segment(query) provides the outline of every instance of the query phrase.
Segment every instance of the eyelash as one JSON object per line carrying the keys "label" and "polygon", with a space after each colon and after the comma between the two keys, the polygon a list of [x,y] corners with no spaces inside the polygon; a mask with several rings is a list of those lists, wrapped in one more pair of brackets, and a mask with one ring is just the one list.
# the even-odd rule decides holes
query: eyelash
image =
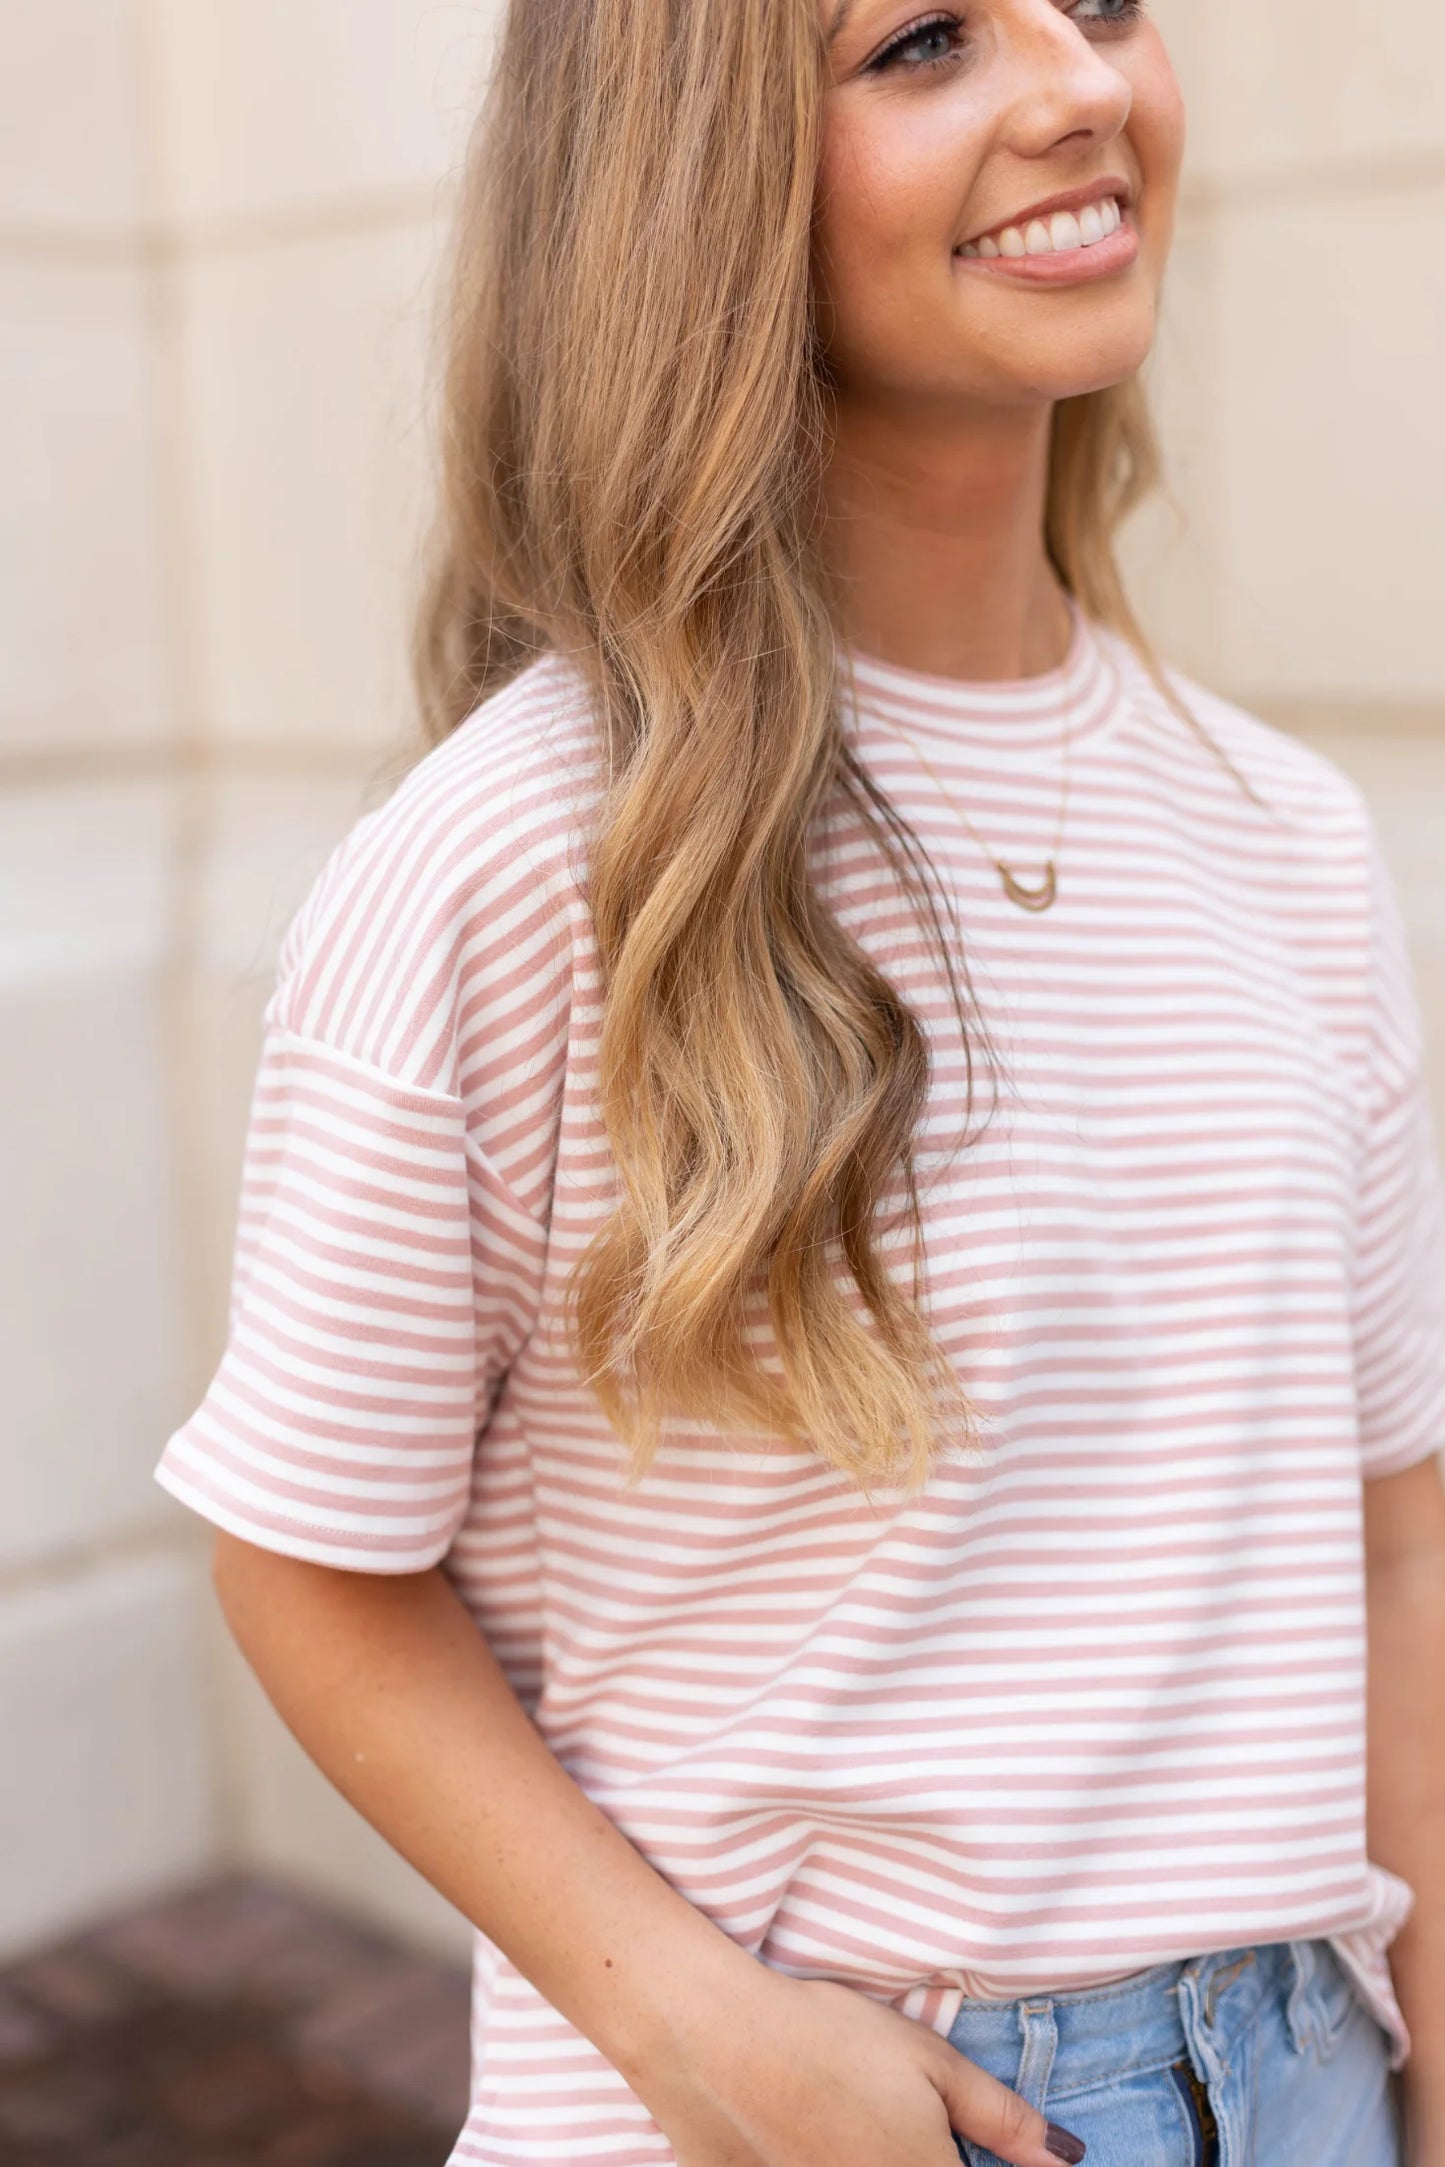
{"label": "eyelash", "polygon": [[[956,41],[948,53],[914,63],[908,72],[924,72],[952,65],[961,53],[964,26],[960,18],[952,13],[939,13],[921,19],[908,26],[867,64],[866,73],[886,73],[898,65],[898,56],[931,31],[943,29],[952,33]],[[1110,31],[1130,27],[1145,14],[1145,0],[1128,0],[1122,14],[1104,22],[1102,27]]]}

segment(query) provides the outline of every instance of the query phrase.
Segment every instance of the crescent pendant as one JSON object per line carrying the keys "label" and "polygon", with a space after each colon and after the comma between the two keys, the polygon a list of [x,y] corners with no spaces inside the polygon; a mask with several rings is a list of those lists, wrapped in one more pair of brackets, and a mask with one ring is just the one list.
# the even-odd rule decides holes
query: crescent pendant
{"label": "crescent pendant", "polygon": [[1005,892],[1009,898],[1025,910],[1039,912],[1048,909],[1056,899],[1056,878],[1054,862],[1050,859],[1041,882],[1034,887],[1022,882],[1004,865],[999,866]]}

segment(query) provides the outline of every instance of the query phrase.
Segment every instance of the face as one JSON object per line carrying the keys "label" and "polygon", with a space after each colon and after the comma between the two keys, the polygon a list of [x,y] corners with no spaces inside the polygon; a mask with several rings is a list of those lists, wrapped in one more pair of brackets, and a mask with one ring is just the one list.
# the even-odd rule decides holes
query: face
{"label": "face", "polygon": [[823,340],[842,399],[1019,405],[1058,400],[1120,381],[1139,368],[1152,343],[1160,287],[1173,229],[1185,127],[1181,95],[1158,31],[1139,0],[975,0],[929,9],[915,0],[820,0],[832,67],[817,204],[814,272]]}

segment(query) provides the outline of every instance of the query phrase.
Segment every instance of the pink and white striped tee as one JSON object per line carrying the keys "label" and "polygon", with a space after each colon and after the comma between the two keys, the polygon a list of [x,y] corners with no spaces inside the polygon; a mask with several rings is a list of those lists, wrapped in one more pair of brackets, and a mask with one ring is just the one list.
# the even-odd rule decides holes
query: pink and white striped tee
{"label": "pink and white striped tee", "polygon": [[[679,1422],[639,1488],[622,1489],[623,1451],[568,1364],[558,1322],[564,1279],[616,1193],[594,1098],[600,979],[578,879],[597,782],[587,704],[572,667],[549,655],[483,704],[339,844],[286,933],[251,1112],[227,1348],[200,1407],[166,1444],[155,1477],[196,1512],[262,1547],[351,1569],[412,1573],[442,1561],[559,1760],[678,1889],[772,1967],[847,1983],[946,2033],[964,1995],[1005,1997],[1105,1982],[1161,1961],[1254,1941],[1329,1935],[1405,2061],[1386,1951],[1414,1892],[1365,1854],[1362,1479],[1405,1468],[1445,1445],[1445,1202],[1423,1075],[1419,1012],[1394,891],[1360,791],[1330,760],[1175,673],[1195,713],[1266,802],[1256,805],[1161,698],[1124,642],[1078,613],[1068,658],[1047,676],[989,686],[935,681],[857,657],[847,728],[955,894],[971,979],[1005,1071],[983,1140],[958,1153],[964,1055],[943,983],[907,905],[842,806],[818,824],[814,866],[841,917],[926,1021],[937,1069],[919,1141],[931,1318],[985,1421],[981,1453],[949,1452],[922,1496],[860,1495],[808,1452]],[[452,2167],[668,2167],[670,2145],[623,2079],[479,1933],[475,1942],[472,2104]],[[1070,811],[1054,908],[1021,912],[915,755],[923,747],[994,852],[1032,874],[1055,834],[1063,718],[1072,724]]]}

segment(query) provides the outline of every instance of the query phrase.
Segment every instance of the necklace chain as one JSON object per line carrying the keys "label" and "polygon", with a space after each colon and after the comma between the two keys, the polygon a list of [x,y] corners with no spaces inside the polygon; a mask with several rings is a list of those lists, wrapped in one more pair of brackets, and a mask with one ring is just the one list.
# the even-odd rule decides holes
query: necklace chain
{"label": "necklace chain", "polygon": [[1063,736],[1061,800],[1053,844],[1042,879],[1034,886],[1020,880],[1010,866],[993,852],[934,767],[912,737],[903,732],[885,718],[881,718],[892,735],[901,742],[920,763],[998,873],[1007,898],[1026,911],[1041,912],[1051,907],[1057,897],[1057,863],[1062,847],[1069,799],[1071,726],[1066,718]]}

